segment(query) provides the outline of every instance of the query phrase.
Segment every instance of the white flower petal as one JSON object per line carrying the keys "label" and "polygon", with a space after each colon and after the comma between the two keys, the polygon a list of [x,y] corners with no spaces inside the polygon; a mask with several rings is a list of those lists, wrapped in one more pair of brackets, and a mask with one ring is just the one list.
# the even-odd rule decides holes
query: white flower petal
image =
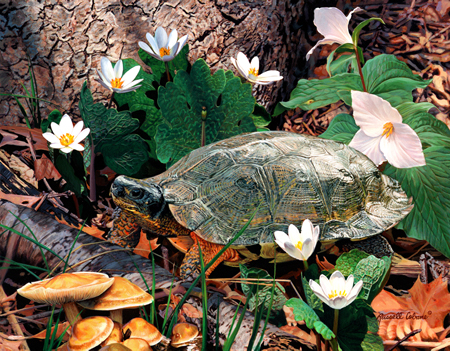
{"label": "white flower petal", "polygon": [[396,123],[392,125],[394,126],[393,133],[388,137],[382,137],[380,144],[380,148],[386,158],[390,164],[397,168],[408,168],[422,166],[426,165],[424,154],[423,154],[421,141],[413,129],[408,125],[401,123]]}
{"label": "white flower petal", "polygon": [[350,21],[353,14],[354,13],[363,11],[360,7],[356,7],[355,9],[350,12],[347,16],[347,20],[348,22]]}
{"label": "white flower petal", "polygon": [[300,250],[295,247],[290,241],[286,241],[284,245],[284,251],[292,257],[296,259],[301,260],[303,261],[307,259]]}
{"label": "white flower petal", "polygon": [[[107,79],[103,73],[97,69],[97,72],[99,76],[99,78],[97,78],[97,81],[108,89],[110,89],[111,85],[111,82],[107,80]],[[103,81],[103,85],[102,83]]]}
{"label": "white flower petal", "polygon": [[111,82],[110,81],[115,78],[115,75],[114,70],[110,61],[110,60],[105,57],[102,57],[101,60],[101,70],[107,81]]}
{"label": "white flower petal", "polygon": [[62,131],[60,126],[56,123],[55,122],[51,122],[50,126],[53,133],[58,139],[63,135],[63,131]]}
{"label": "white flower petal", "polygon": [[167,43],[168,39],[166,31],[161,27],[158,27],[156,30],[155,35],[155,39],[159,49],[163,47],[167,48]]}
{"label": "white flower petal", "polygon": [[313,280],[311,279],[310,278],[309,283],[310,287],[316,296],[323,302],[327,304],[329,304],[330,299],[325,294],[322,289],[320,285]]}
{"label": "white flower petal", "polygon": [[53,133],[47,132],[45,133],[42,134],[42,135],[48,142],[53,143],[59,143],[59,138],[56,137]]}
{"label": "white flower petal", "polygon": [[318,226],[314,226],[313,234],[313,238],[314,246],[316,246],[320,236],[320,227]]}
{"label": "white flower petal", "polygon": [[152,50],[155,54],[159,55],[159,53],[161,46],[157,43],[156,38],[151,35],[149,34],[151,33],[147,33],[146,36],[146,38],[150,45]]}
{"label": "white flower petal", "polygon": [[349,304],[347,299],[343,296],[338,296],[334,298],[333,298],[328,305],[334,309],[341,309],[345,307]]}
{"label": "white flower petal", "polygon": [[178,51],[178,48],[180,44],[179,42],[176,42],[174,46],[171,48],[170,49],[170,56],[175,57]]}
{"label": "white flower petal", "polygon": [[295,245],[300,241],[302,241],[302,237],[298,229],[295,225],[291,224],[290,224],[288,228],[288,233],[291,243]]}
{"label": "white flower petal", "polygon": [[178,54],[182,49],[186,43],[188,38],[188,35],[186,35],[184,36],[178,40],[179,45],[178,48],[176,55],[178,55]]}
{"label": "white flower petal", "polygon": [[79,143],[86,138],[89,133],[90,133],[90,129],[88,128],[87,128],[83,130],[75,137],[73,142],[75,143]]}
{"label": "white flower petal", "polygon": [[71,148],[78,151],[84,151],[84,146],[81,145],[77,143],[73,143],[70,145],[70,149]]}
{"label": "white flower petal", "polygon": [[341,291],[345,290],[345,285],[346,281],[344,276],[343,275],[340,271],[335,271],[330,277],[329,281],[331,286],[332,286],[332,290],[336,290]]}
{"label": "white flower petal", "polygon": [[174,59],[175,56],[171,54],[172,55],[166,55],[161,58],[162,61],[164,62],[168,62]]}
{"label": "white flower petal", "polygon": [[303,256],[307,259],[308,259],[314,251],[315,247],[315,242],[314,244],[311,238],[307,238],[307,239],[303,241],[302,250],[301,249]]}
{"label": "white flower petal", "polygon": [[65,146],[61,144],[58,142],[59,143],[54,143],[50,144],[50,147],[54,149],[61,149],[65,147]]}
{"label": "white flower petal", "polygon": [[69,147],[64,147],[59,150],[65,153],[69,153],[73,151],[73,149]]}
{"label": "white flower petal", "polygon": [[356,298],[361,290],[363,285],[363,281],[361,280],[357,282],[348,295],[347,298],[348,303],[346,304],[351,304]]}
{"label": "white flower petal", "polygon": [[63,134],[69,134],[73,135],[73,124],[71,119],[66,113],[62,118],[60,123],[59,126],[62,133]]}
{"label": "white flower petal", "polygon": [[253,68],[257,71],[259,71],[259,58],[255,56],[255,58],[254,56],[250,63],[251,68]]}
{"label": "white flower petal", "polygon": [[133,67],[124,74],[122,78],[123,86],[123,87],[133,82],[133,81],[139,73],[141,67],[138,65]]}
{"label": "white flower petal", "polygon": [[348,43],[352,43],[352,39],[348,29],[348,24],[349,22],[346,16],[338,9],[334,7],[329,8],[316,8],[314,12],[314,23],[316,26],[319,33],[323,35],[326,39],[331,38],[336,42],[340,44]]}
{"label": "white flower petal", "polygon": [[245,77],[248,77],[249,71],[251,67],[250,63],[247,57],[241,52],[240,51],[237,55],[237,65],[239,70],[245,73],[242,75]]}
{"label": "white flower petal", "polygon": [[346,296],[348,296],[351,291],[353,286],[354,278],[352,274],[350,275],[349,275],[345,283],[345,288]]}
{"label": "white flower petal", "polygon": [[79,135],[82,130],[84,125],[83,121],[79,121],[78,124],[77,122],[73,129],[73,136],[75,137]]}
{"label": "white flower petal", "polygon": [[380,143],[382,136],[372,138],[368,136],[360,129],[355,135],[351,142],[349,144],[350,147],[352,147],[366,155],[369,158],[377,165],[379,165],[385,161],[386,159],[380,147]]}
{"label": "white flower petal", "polygon": [[266,80],[264,79],[271,80],[280,80],[284,78],[281,76],[279,71],[275,70],[270,70],[263,73],[258,76],[258,80]]}
{"label": "white flower petal", "polygon": [[[126,90],[132,87],[134,87],[134,86],[144,80],[142,79],[137,79],[139,80],[135,80],[126,85],[125,84],[122,86],[122,90]],[[138,89],[137,88],[136,86],[134,90]]]}
{"label": "white flower petal", "polygon": [[311,48],[308,52],[306,56],[306,58],[308,61],[310,57],[313,52],[319,45],[332,44],[336,42],[334,39],[325,38],[320,40],[319,40],[314,47]]}
{"label": "white flower petal", "polygon": [[117,60],[119,61],[115,64],[114,69],[115,78],[121,78],[123,73],[123,65],[122,60]]}
{"label": "white flower petal", "polygon": [[306,240],[308,238],[312,239],[313,231],[313,226],[312,222],[308,219],[305,219],[302,224],[301,231],[301,235],[300,235],[302,240]]}
{"label": "white flower petal", "polygon": [[330,283],[330,282],[326,276],[322,274],[321,274],[319,278],[320,285],[322,289],[325,296],[328,297],[331,295],[332,291],[334,288]]}
{"label": "white flower petal", "polygon": [[172,30],[168,38],[167,48],[172,48],[175,44],[177,41],[178,36],[177,34],[177,30],[176,29]]}

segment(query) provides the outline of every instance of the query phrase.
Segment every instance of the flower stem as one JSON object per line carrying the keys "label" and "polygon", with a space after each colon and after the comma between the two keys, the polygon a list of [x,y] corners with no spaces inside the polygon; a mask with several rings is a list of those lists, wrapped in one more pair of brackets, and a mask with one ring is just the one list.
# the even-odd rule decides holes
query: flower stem
{"label": "flower stem", "polygon": [[339,313],[339,309],[335,309],[334,312],[334,313],[333,332],[335,336],[335,338],[330,341],[333,351],[338,351],[339,347],[338,348],[337,335],[338,327]]}
{"label": "flower stem", "polygon": [[92,136],[90,136],[91,152],[90,166],[89,170],[90,174],[89,181],[90,193],[89,195],[91,203],[96,201],[96,192],[95,171],[95,147],[94,145]]}
{"label": "flower stem", "polygon": [[362,84],[364,93],[365,92],[367,92],[361,66],[360,58],[359,53],[358,47],[355,45],[354,44],[355,55],[356,53],[356,58],[358,69]]}
{"label": "flower stem", "polygon": [[112,103],[114,96],[115,92],[113,91],[111,95],[111,97],[108,105],[108,109],[110,109],[112,105]]}
{"label": "flower stem", "polygon": [[165,62],[166,71],[167,75],[167,79],[169,83],[171,81],[169,72],[168,63],[169,62]]}
{"label": "flower stem", "polygon": [[309,267],[307,260],[303,260],[304,270],[305,273],[308,269]]}

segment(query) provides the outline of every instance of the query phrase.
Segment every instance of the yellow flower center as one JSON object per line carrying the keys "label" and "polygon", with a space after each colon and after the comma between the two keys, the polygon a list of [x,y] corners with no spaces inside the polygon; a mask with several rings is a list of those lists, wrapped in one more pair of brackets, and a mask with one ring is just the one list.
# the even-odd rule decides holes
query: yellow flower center
{"label": "yellow flower center", "polygon": [[249,75],[252,75],[256,77],[258,76],[258,70],[255,68],[250,68],[248,72]]}
{"label": "yellow flower center", "polygon": [[328,295],[330,299],[332,299],[339,296],[346,296],[347,294],[345,290],[340,291],[334,290],[333,289],[329,295]]}
{"label": "yellow flower center", "polygon": [[121,88],[123,84],[123,80],[122,82],[121,78],[114,78],[112,79],[111,80],[111,84],[112,88]]}
{"label": "yellow flower center", "polygon": [[159,49],[160,55],[161,57],[165,56],[169,56],[170,54],[170,49],[166,48],[162,47],[164,48],[160,48],[160,51]]}
{"label": "yellow flower center", "polygon": [[296,248],[300,250],[302,250],[303,243],[300,241],[298,241],[295,245]]}
{"label": "yellow flower center", "polygon": [[66,133],[60,137],[60,141],[61,145],[66,146],[66,147],[70,145],[74,142],[74,136],[70,134]]}
{"label": "yellow flower center", "polygon": [[394,127],[392,123],[390,122],[386,122],[383,127],[384,129],[382,135],[382,136],[386,136],[387,139],[393,132],[394,131]]}

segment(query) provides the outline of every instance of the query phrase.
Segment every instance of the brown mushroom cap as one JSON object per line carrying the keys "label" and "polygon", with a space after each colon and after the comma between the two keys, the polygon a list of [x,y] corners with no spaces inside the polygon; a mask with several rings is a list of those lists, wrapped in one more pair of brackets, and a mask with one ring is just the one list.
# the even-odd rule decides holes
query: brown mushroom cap
{"label": "brown mushroom cap", "polygon": [[149,323],[145,319],[139,318],[134,318],[124,325],[122,330],[124,334],[127,334],[127,330],[130,330],[131,334],[130,333],[130,338],[136,338],[143,339],[151,346],[158,344],[162,340],[163,336],[156,327]]}
{"label": "brown mushroom cap", "polygon": [[18,290],[19,294],[29,299],[39,303],[56,304],[62,304],[89,299],[101,294],[111,286],[114,280],[103,273],[85,272],[78,272],[74,273],[63,273],[52,278],[27,284]]}
{"label": "brown mushroom cap", "polygon": [[71,351],[82,351],[89,350],[101,344],[112,332],[114,325],[113,321],[110,318],[101,316],[93,316],[80,320],[73,326],[72,335],[69,340],[68,347]]}
{"label": "brown mushroom cap", "polygon": [[108,345],[122,342],[123,340],[122,326],[120,323],[113,321],[114,325],[113,329],[111,333],[107,338],[107,339],[102,342],[100,346],[104,346]]}
{"label": "brown mushroom cap", "polygon": [[99,351],[134,351],[121,343],[113,343],[115,344],[110,344],[101,348]]}
{"label": "brown mushroom cap", "polygon": [[148,343],[143,339],[135,338],[131,338],[126,340],[122,343],[122,344],[134,351],[152,351],[152,349]]}
{"label": "brown mushroom cap", "polygon": [[138,307],[149,304],[153,301],[153,297],[136,285],[124,278],[116,276],[112,278],[114,281],[110,288],[100,295],[91,299],[78,302],[82,307],[93,310],[108,310],[108,311],[120,309]]}
{"label": "brown mushroom cap", "polygon": [[199,333],[199,331],[196,325],[188,323],[179,323],[174,326],[172,333],[171,341],[171,345],[176,345],[185,343],[190,341],[197,337]]}

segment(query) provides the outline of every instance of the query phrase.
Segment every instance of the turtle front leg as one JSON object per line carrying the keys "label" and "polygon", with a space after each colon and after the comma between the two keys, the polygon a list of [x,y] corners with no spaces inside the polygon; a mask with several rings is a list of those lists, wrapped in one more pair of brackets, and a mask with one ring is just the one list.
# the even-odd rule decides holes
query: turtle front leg
{"label": "turtle front leg", "polygon": [[[185,280],[197,277],[201,272],[199,248],[200,245],[205,267],[224,246],[225,245],[216,244],[203,240],[194,233],[189,234],[195,243],[192,246],[187,252],[180,269],[180,277]],[[235,261],[239,260],[239,255],[237,251],[229,247],[214,263],[206,272],[207,278],[219,264],[224,261]]]}
{"label": "turtle front leg", "polygon": [[138,244],[140,239],[141,231],[141,227],[129,216],[127,216],[125,212],[117,208],[114,214],[113,228],[105,236],[104,234],[105,239],[112,243],[113,243],[125,248],[135,248]]}

